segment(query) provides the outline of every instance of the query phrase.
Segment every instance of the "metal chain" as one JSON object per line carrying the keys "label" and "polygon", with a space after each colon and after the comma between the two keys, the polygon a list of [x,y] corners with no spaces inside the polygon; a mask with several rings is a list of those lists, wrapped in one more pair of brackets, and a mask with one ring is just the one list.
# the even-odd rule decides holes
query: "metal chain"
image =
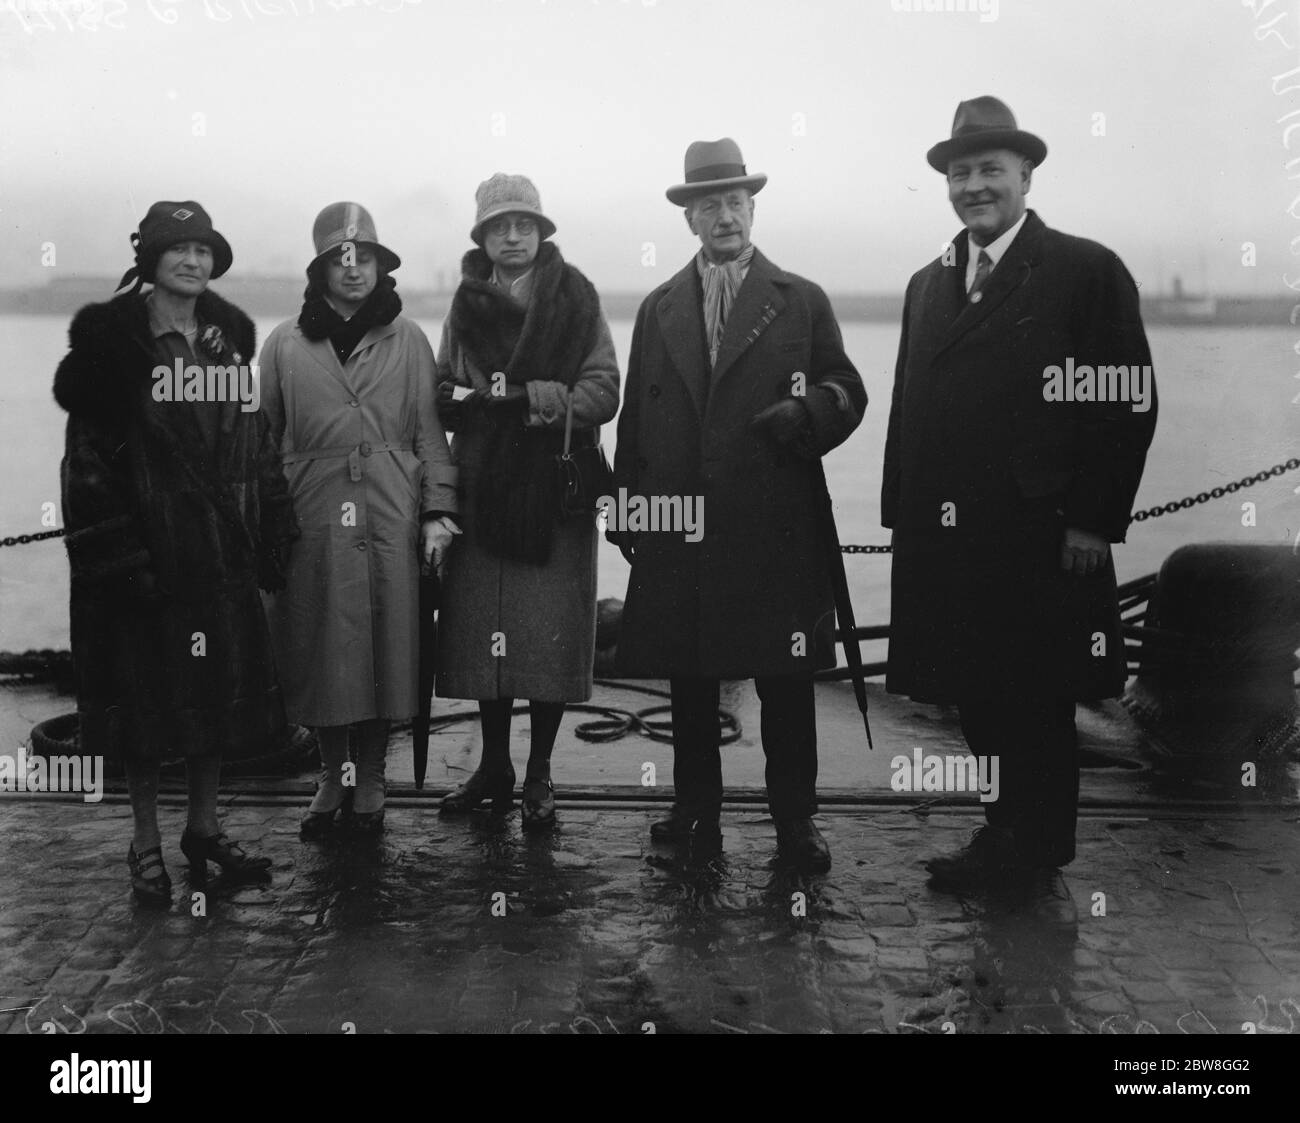
{"label": "metal chain", "polygon": [[17,545],[22,545],[42,540],[64,536],[66,528],[59,528],[54,530],[8,537],[0,539],[0,547],[5,547]]}
{"label": "metal chain", "polygon": [[1294,457],[1268,469],[1220,487],[1215,487],[1208,491],[1138,512],[1133,515],[1133,521],[1138,522],[1183,510],[1235,492],[1241,489],[1300,468],[1300,457]]}
{"label": "metal chain", "polygon": [[[1272,467],[1223,486],[1217,486],[1207,491],[1137,512],[1132,517],[1132,522],[1139,522],[1184,510],[1262,482],[1300,468],[1300,457],[1294,457]],[[0,539],[0,547],[21,545],[62,536],[66,533],[63,527],[55,530],[9,537]],[[848,544],[840,547],[842,553],[851,555],[858,554],[892,554],[892,544]]]}
{"label": "metal chain", "polygon": [[[1218,486],[1195,495],[1137,512],[1132,517],[1132,522],[1140,522],[1189,508],[1224,496],[1300,468],[1300,457],[1294,457],[1272,467],[1223,486]],[[882,554],[892,552],[892,545],[843,545],[840,552],[847,554]]]}

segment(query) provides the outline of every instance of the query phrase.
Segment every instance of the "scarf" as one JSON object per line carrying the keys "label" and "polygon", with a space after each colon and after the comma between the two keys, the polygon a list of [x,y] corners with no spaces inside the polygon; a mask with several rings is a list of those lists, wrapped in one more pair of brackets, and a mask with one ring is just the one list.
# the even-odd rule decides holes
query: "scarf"
{"label": "scarf", "polygon": [[390,276],[383,276],[367,299],[350,319],[344,319],[325,298],[325,285],[313,277],[304,293],[304,302],[298,321],[304,337],[314,342],[328,338],[341,364],[345,363],[370,328],[388,325],[402,310],[402,302],[395,290],[395,280]]}
{"label": "scarf", "polygon": [[[462,278],[449,311],[449,329],[453,342],[476,368],[486,374],[502,371],[509,385],[523,385],[533,380],[558,381],[572,389],[597,337],[600,319],[599,299],[593,286],[579,271],[566,264],[554,243],[542,242],[533,270],[531,297],[526,307],[491,281],[493,266],[483,249],[470,250],[462,260]],[[542,566],[549,560],[558,507],[555,458],[563,449],[563,430],[525,426],[526,413],[503,406],[482,406],[470,426],[484,436],[483,454],[474,479],[476,534],[486,549],[499,556]]]}
{"label": "scarf", "polygon": [[715,365],[725,329],[725,323],[743,280],[743,272],[748,269],[754,253],[752,242],[736,259],[720,264],[709,262],[701,252],[698,265],[703,285],[703,313],[706,336],[708,341],[711,364]]}

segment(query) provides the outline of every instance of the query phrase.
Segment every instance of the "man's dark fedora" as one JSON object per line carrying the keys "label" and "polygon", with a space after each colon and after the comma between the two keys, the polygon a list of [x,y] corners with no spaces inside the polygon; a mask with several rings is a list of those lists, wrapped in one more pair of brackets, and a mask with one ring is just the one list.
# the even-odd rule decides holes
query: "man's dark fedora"
{"label": "man's dark fedora", "polygon": [[725,137],[716,141],[696,141],[690,144],[685,154],[684,167],[685,182],[667,189],[667,199],[677,205],[683,205],[694,197],[738,187],[747,188],[755,194],[768,182],[765,174],[748,174],[738,145],[734,140]]}
{"label": "man's dark fedora", "polygon": [[931,167],[946,175],[951,159],[974,152],[995,149],[1009,149],[1027,156],[1036,167],[1042,164],[1047,154],[1047,146],[1039,137],[1019,129],[1011,109],[1000,100],[991,96],[983,96],[960,102],[955,114],[950,138],[932,147],[926,155]]}

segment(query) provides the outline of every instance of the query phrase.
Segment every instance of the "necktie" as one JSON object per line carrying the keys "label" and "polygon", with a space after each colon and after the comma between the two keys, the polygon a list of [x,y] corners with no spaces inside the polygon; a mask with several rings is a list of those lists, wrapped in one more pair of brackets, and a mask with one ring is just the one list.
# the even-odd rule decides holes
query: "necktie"
{"label": "necktie", "polygon": [[981,249],[979,254],[975,276],[968,296],[971,303],[978,303],[982,298],[982,289],[992,269],[991,259],[985,250]]}

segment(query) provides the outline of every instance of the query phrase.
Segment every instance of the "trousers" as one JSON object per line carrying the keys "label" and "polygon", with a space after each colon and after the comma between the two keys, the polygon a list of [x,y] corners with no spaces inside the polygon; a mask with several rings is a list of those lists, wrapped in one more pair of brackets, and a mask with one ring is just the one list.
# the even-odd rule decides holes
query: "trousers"
{"label": "trousers", "polygon": [[1013,699],[978,698],[957,703],[961,726],[968,745],[975,756],[997,756],[999,761],[999,799],[984,805],[987,824],[1010,831],[1018,851],[1035,865],[1062,866],[1074,860],[1079,784],[1079,760],[1074,701],[1054,698],[1020,696]]}
{"label": "trousers", "polygon": [[[816,812],[817,747],[816,738],[814,680],[810,675],[759,677],[754,680],[761,706],[761,740],[766,760],[765,775],[770,814],[777,820],[812,817]],[[677,806],[699,818],[716,818],[722,802],[721,727],[718,719],[720,680],[707,678],[675,677],[670,680],[674,754],[673,777]]]}

